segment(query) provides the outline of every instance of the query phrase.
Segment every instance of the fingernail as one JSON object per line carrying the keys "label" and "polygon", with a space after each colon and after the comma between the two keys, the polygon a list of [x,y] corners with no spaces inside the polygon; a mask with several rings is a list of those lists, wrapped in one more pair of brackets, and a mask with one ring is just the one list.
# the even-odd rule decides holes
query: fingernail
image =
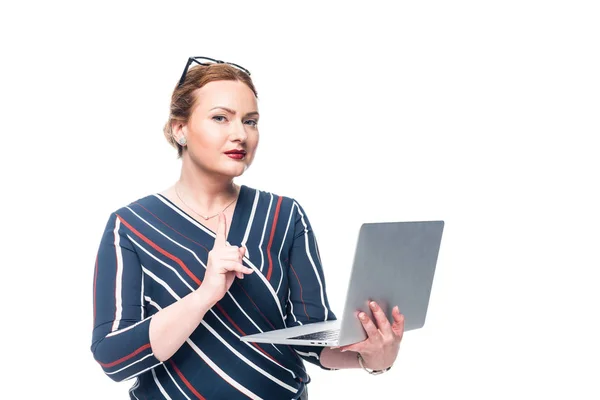
{"label": "fingernail", "polygon": [[377,306],[378,305],[374,302],[371,302],[370,305],[373,310],[376,310]]}
{"label": "fingernail", "polygon": [[365,313],[361,313],[360,312],[359,317],[361,320],[365,320],[366,319],[366,315]]}

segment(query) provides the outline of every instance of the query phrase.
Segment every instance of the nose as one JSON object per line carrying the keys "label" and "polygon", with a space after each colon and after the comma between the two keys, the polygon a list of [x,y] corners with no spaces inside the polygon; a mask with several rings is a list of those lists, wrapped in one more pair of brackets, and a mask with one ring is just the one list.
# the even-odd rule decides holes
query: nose
{"label": "nose", "polygon": [[239,121],[235,121],[235,123],[231,124],[231,129],[230,136],[232,141],[239,141],[243,142],[246,141],[247,137],[246,126],[243,122],[238,120]]}

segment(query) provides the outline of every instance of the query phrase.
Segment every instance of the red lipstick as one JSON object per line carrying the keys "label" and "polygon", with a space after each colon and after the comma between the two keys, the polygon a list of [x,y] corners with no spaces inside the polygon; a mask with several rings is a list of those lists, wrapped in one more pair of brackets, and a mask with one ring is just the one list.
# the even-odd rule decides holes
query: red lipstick
{"label": "red lipstick", "polygon": [[244,158],[246,154],[246,151],[242,149],[235,149],[227,151],[224,153],[229,157],[233,159],[240,160]]}

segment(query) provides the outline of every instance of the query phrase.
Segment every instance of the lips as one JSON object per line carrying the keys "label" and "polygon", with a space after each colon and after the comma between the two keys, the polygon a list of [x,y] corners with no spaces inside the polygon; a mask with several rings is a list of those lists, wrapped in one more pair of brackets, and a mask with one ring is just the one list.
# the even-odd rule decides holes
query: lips
{"label": "lips", "polygon": [[244,160],[247,152],[241,149],[234,149],[232,150],[226,151],[225,154],[226,155],[230,158],[236,160]]}

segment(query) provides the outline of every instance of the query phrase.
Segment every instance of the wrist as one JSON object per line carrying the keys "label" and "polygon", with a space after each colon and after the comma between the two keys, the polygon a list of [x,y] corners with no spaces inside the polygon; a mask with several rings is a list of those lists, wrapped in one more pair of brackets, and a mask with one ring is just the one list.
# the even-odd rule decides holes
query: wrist
{"label": "wrist", "polygon": [[383,369],[372,369],[367,366],[364,359],[361,354],[358,352],[356,353],[358,362],[361,368],[368,372],[369,374],[374,375],[379,375],[384,373],[390,370],[391,366],[388,367]]}
{"label": "wrist", "polygon": [[209,290],[207,290],[205,286],[202,285],[191,294],[196,309],[201,310],[205,313],[215,305],[219,301],[213,297]]}

